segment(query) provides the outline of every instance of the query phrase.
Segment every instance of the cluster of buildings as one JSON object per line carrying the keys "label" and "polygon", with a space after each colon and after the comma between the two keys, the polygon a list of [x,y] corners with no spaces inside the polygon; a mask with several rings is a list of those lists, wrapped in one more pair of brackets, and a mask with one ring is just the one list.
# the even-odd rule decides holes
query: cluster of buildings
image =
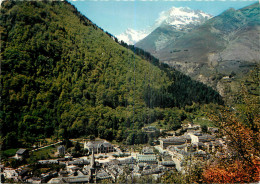
{"label": "cluster of buildings", "polygon": [[[159,138],[160,145],[152,147],[144,147],[139,153],[131,154],[122,158],[115,158],[111,156],[117,154],[122,154],[121,150],[105,140],[84,142],[84,149],[88,150],[89,157],[73,158],[66,154],[65,146],[61,145],[57,147],[57,155],[62,156],[62,158],[47,160],[39,160],[38,164],[43,166],[48,164],[61,165],[63,169],[42,173],[40,177],[34,177],[27,168],[19,169],[5,168],[1,166],[1,172],[5,177],[7,179],[11,179],[16,182],[41,183],[93,183],[105,180],[116,182],[121,177],[126,177],[125,180],[132,176],[140,177],[146,175],[152,175],[155,179],[160,177],[167,171],[172,170],[176,170],[181,172],[185,171],[184,167],[185,158],[190,157],[196,157],[205,161],[218,152],[218,149],[223,149],[225,146],[223,139],[216,137],[215,133],[219,130],[215,128],[209,128],[207,133],[202,133],[201,126],[190,124],[185,127],[186,132],[180,136],[172,136],[164,138]],[[19,159],[28,155],[28,151],[24,149],[19,149],[15,156]],[[158,154],[153,153],[157,149],[160,153]]]}
{"label": "cluster of buildings", "polygon": [[[170,161],[166,162],[159,161],[157,154],[156,156],[152,147],[144,147],[141,153],[134,155],[116,159],[111,157],[107,159],[97,159],[100,155],[112,152],[111,154],[115,153],[117,149],[111,144],[106,141],[92,141],[84,144],[85,149],[89,149],[90,157],[73,158],[70,156],[66,155],[62,158],[53,159],[47,160],[39,160],[37,164],[41,165],[43,167],[49,165],[63,165],[64,167],[59,171],[51,171],[46,173],[42,173],[40,177],[34,177],[28,168],[18,169],[7,168],[3,168],[2,172],[6,179],[11,179],[15,182],[40,183],[93,183],[98,182],[102,180],[117,181],[119,177],[126,177],[127,180],[132,175],[136,176],[153,175],[159,178],[164,172],[175,168],[174,162]],[[60,146],[56,149],[59,153],[64,155],[64,146]],[[128,176],[123,174],[129,172]]]}
{"label": "cluster of buildings", "polygon": [[216,137],[216,133],[218,132],[218,128],[208,128],[207,133],[203,133],[199,125],[188,124],[188,126],[184,127],[187,131],[183,135],[179,136],[173,136],[162,139],[160,139],[160,145],[155,147],[163,154],[167,154],[171,155],[172,159],[173,160],[178,171],[182,171],[185,160],[185,158],[190,157],[195,157],[200,159],[204,161],[210,158],[211,156],[219,153],[218,150],[221,149],[225,149],[226,146],[224,140]]}

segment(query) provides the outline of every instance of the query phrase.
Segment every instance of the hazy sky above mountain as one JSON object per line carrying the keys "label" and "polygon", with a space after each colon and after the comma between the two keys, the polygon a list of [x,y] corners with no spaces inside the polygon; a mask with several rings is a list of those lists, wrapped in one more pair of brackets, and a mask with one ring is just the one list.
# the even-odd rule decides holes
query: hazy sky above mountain
{"label": "hazy sky above mountain", "polygon": [[188,7],[195,10],[201,10],[214,16],[218,15],[224,11],[232,7],[232,8],[239,9],[257,2],[257,1],[248,0],[240,1],[218,1],[210,0],[212,1],[199,0],[195,1],[165,0],[103,0],[92,0],[74,1],[70,0],[71,4],[75,5],[76,8],[83,14],[100,27],[112,34],[117,35],[123,32],[128,28],[139,30],[143,29],[154,24],[160,13],[169,9],[174,6],[177,7]]}

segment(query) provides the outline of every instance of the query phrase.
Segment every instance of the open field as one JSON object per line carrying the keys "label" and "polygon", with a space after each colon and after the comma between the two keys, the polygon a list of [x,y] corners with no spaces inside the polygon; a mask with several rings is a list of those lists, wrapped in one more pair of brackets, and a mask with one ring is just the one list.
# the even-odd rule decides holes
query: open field
{"label": "open field", "polygon": [[9,150],[1,151],[1,156],[3,153],[4,156],[9,157],[13,156],[17,153],[15,152],[19,149],[7,149]]}
{"label": "open field", "polygon": [[49,159],[49,158],[53,158],[55,153],[57,150],[55,146],[49,146],[51,147],[47,147],[33,152],[31,157],[33,157],[38,160]]}

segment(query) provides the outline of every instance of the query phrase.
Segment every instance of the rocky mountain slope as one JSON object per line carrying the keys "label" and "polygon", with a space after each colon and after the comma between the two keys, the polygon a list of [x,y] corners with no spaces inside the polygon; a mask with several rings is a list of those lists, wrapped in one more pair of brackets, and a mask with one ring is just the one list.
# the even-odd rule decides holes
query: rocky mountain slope
{"label": "rocky mountain slope", "polygon": [[[204,24],[197,28],[193,30],[179,39],[170,43],[163,49],[158,52],[158,56],[163,60],[179,60],[184,57],[184,61],[193,62],[199,62],[223,60],[236,60],[238,59],[246,61],[251,61],[257,59],[258,38],[259,34],[257,34],[259,31],[260,20],[259,11],[259,4],[254,4],[254,5],[238,10],[230,9],[226,11],[220,15],[211,19]],[[174,50],[181,50],[175,53]],[[245,52],[238,52],[242,50]]]}
{"label": "rocky mountain slope", "polygon": [[[250,6],[237,10],[231,8],[219,15],[207,21],[203,24],[192,30],[177,37],[175,35],[167,34],[174,30],[167,31],[165,36],[166,40],[163,46],[153,54],[160,59],[160,61],[168,64],[200,81],[210,85],[223,92],[223,83],[218,83],[223,77],[231,75],[231,73],[237,77],[244,77],[252,67],[256,66],[260,59],[259,52],[259,37],[260,25],[259,2]],[[142,48],[141,41],[136,45]],[[146,38],[152,37],[152,33],[143,40],[144,42]]]}

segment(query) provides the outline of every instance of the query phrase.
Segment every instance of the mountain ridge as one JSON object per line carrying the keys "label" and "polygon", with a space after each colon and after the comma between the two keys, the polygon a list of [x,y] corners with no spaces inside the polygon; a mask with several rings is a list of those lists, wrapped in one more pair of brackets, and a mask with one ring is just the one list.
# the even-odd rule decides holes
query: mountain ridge
{"label": "mountain ridge", "polygon": [[136,44],[136,43],[144,38],[156,29],[161,26],[162,27],[168,26],[177,29],[175,30],[191,29],[195,26],[198,25],[208,19],[212,17],[212,16],[199,10],[193,10],[187,7],[171,7],[169,10],[161,12],[159,16],[153,25],[146,28],[147,29],[140,30],[128,29],[123,33],[117,36],[118,39],[123,41],[129,44]]}
{"label": "mountain ridge", "polygon": [[137,48],[138,47],[141,48],[153,54],[158,51],[162,49],[171,42],[174,41],[183,35],[189,32],[193,29],[200,25],[213,16],[210,15],[205,13],[200,10],[193,10],[187,7],[181,7],[179,8],[173,7],[167,11],[162,12],[160,16],[157,20],[155,25],[157,25],[157,28],[142,40],[141,40],[135,44]]}
{"label": "mountain ridge", "polygon": [[[258,18],[259,13],[255,15],[254,13],[247,16],[247,12],[242,12],[248,10],[248,8],[243,9],[239,10],[230,9],[215,17],[191,32],[191,33],[185,35],[179,40],[175,42],[170,43],[157,55],[162,61],[165,60],[174,59],[174,57],[178,57],[178,53],[176,53],[176,56],[170,56],[170,54],[164,56],[163,53],[167,52],[169,53],[172,48],[187,49],[191,50],[193,49],[197,50],[190,55],[189,59],[185,59],[185,61],[190,62],[196,60],[198,62],[203,60],[207,60],[207,53],[212,52],[216,53],[223,50],[229,43],[229,41],[236,41],[237,37],[239,40],[239,34],[244,31],[247,31],[249,27],[246,25],[250,24],[254,25],[259,26],[258,20],[254,20],[254,17]],[[200,53],[202,60],[194,56],[195,52]],[[248,7],[252,7],[257,10],[259,10],[259,5],[255,4]],[[250,15],[253,15],[252,21],[248,20]],[[202,50],[201,52],[198,50]]]}
{"label": "mountain ridge", "polygon": [[[183,34],[177,38],[171,35],[166,35],[171,39],[166,40],[164,45],[159,50],[151,49],[150,52],[162,62],[166,63],[187,74],[193,78],[209,85],[220,91],[217,86],[222,86],[222,83],[218,84],[219,81],[213,80],[222,76],[230,75],[232,72],[237,74],[236,77],[242,77],[248,73],[260,60],[259,53],[259,29],[260,23],[259,6],[258,2],[251,5],[237,10],[230,8],[219,15],[210,19],[203,24],[190,31]],[[137,46],[146,50],[145,46],[136,44]]]}

